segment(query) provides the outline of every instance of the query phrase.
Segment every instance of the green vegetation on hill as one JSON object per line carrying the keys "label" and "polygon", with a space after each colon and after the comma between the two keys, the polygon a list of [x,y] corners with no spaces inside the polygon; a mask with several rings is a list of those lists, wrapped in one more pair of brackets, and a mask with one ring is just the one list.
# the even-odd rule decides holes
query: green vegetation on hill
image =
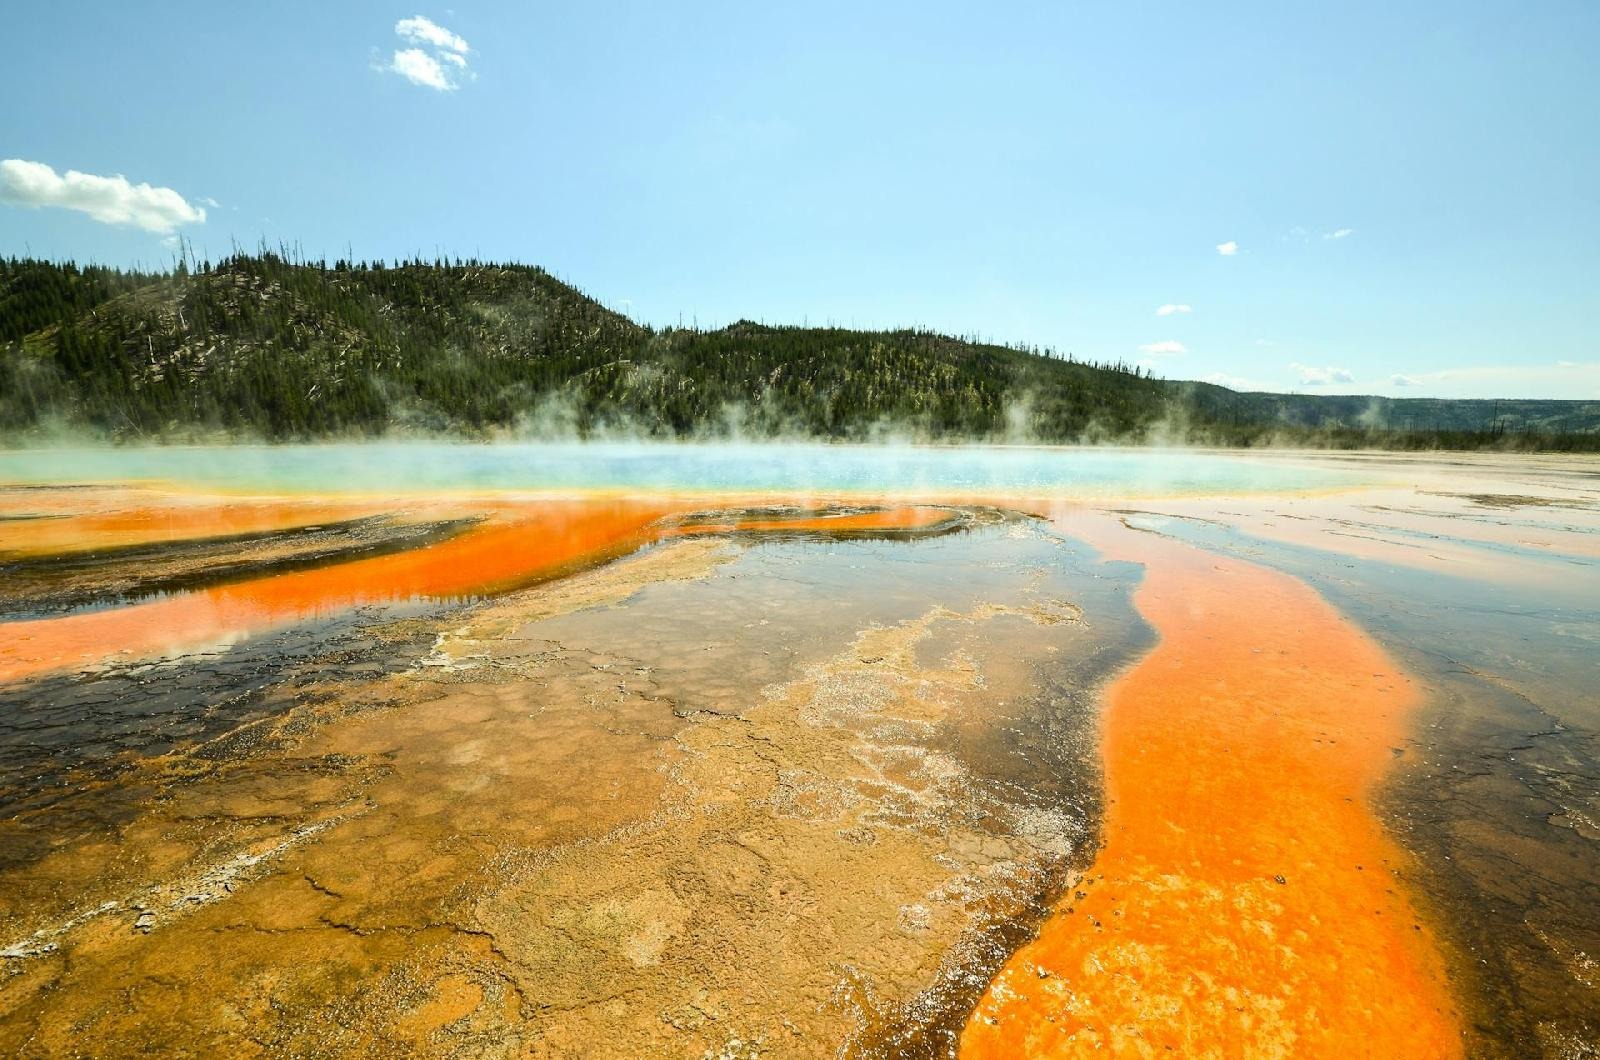
{"label": "green vegetation on hill", "polygon": [[1182,441],[1243,445],[1289,442],[1404,447],[1600,448],[1600,402],[1504,402],[1426,402],[1238,393],[1206,384],[1164,381],[1129,366],[1086,364],[1036,351],[966,341],[918,330],[874,332],[737,323],[719,330],[652,329],[630,321],[536,267],[475,262],[303,263],[263,252],[164,273],[137,273],[24,259],[0,260],[0,437],[13,442],[73,431],[116,440],[171,440],[215,436],[289,440],[402,432],[469,436],[625,434],[659,438],[798,435],[841,439]]}

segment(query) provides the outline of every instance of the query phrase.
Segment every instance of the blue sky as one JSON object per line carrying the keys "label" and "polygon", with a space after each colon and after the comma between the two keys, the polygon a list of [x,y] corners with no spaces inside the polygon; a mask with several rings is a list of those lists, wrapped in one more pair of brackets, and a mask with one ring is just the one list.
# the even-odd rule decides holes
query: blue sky
{"label": "blue sky", "polygon": [[1512,2],[889,4],[462,3],[436,8],[368,2],[224,4],[22,4],[7,13],[1,97],[0,230],[0,252],[160,264],[175,233],[213,257],[266,238],[330,256],[476,255],[538,263],[639,320],[716,326],[738,318],[868,326],[910,324],[1152,365],[1161,374],[1255,388],[1407,395],[1600,397],[1600,5],[1591,0]]}

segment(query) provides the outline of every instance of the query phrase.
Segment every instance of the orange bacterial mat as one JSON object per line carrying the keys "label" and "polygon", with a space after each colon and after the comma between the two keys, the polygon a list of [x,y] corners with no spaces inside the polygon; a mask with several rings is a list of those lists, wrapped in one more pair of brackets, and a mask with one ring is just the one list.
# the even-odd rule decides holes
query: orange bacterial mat
{"label": "orange bacterial mat", "polygon": [[56,618],[0,624],[0,680],[14,680],[46,671],[89,664],[117,653],[137,658],[190,649],[288,622],[333,614],[358,604],[396,600],[462,597],[509,587],[650,538],[649,526],[668,510],[664,505],[617,502],[549,502],[503,513],[447,541],[404,552],[229,584],[146,603]]}
{"label": "orange bacterial mat", "polygon": [[[410,599],[448,599],[495,593],[614,556],[660,538],[712,532],[923,530],[951,517],[945,509],[909,505],[820,518],[803,513],[676,527],[661,519],[688,506],[685,501],[581,499],[491,505],[484,522],[448,540],[408,551],[236,582],[154,601],[53,618],[0,623],[0,681],[17,680],[46,672],[90,665],[116,655],[138,659],[192,650],[291,622],[331,615],[361,604]],[[296,525],[291,504],[261,506],[273,525]],[[328,517],[329,506],[305,505],[301,523]],[[206,522],[195,513],[185,512],[187,525]]]}
{"label": "orange bacterial mat", "polygon": [[1459,1020],[1434,938],[1409,901],[1400,874],[1407,861],[1376,820],[1369,798],[1405,733],[1419,694],[1393,661],[1310,588],[1287,576],[1125,527],[1102,516],[1063,519],[1063,527],[1112,558],[1141,562],[1147,571],[1135,601],[1161,642],[1108,690],[1102,735],[1107,801],[1103,846],[1086,876],[1067,893],[1036,939],[1015,954],[991,984],[962,1033],[961,1057],[1158,1056],[1211,1057],[1450,1057],[1462,1054]]}

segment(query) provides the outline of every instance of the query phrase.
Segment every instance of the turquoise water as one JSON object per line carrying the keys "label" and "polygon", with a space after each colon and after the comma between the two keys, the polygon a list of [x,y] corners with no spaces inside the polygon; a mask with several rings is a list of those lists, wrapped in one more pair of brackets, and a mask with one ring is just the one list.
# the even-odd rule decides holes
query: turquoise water
{"label": "turquoise water", "polygon": [[52,484],[145,481],[231,491],[431,493],[489,490],[518,491],[608,490],[650,492],[890,494],[906,495],[1009,494],[1097,497],[1251,493],[1354,487],[1372,481],[1374,473],[1305,458],[1194,451],[1027,447],[923,447],[792,444],[520,444],[379,443],[367,444],[24,450],[0,453],[0,484]]}

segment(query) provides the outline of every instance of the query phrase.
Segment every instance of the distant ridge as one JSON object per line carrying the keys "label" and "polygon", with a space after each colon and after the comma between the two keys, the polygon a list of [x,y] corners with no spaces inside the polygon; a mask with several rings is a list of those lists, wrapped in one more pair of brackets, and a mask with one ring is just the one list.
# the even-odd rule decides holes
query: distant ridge
{"label": "distant ridge", "polygon": [[461,260],[399,263],[305,262],[266,252],[164,272],[132,272],[27,259],[0,260],[0,441],[17,445],[75,436],[110,441],[174,441],[221,438],[283,441],[378,435],[691,438],[795,436],[847,440],[1102,442],[1412,448],[1600,449],[1600,401],[1492,401],[1240,393],[1210,384],[1157,379],[1136,366],[1079,362],[1044,351],[981,343],[917,330],[878,331],[770,326],[744,321],[713,331],[643,327],[535,267]]}

